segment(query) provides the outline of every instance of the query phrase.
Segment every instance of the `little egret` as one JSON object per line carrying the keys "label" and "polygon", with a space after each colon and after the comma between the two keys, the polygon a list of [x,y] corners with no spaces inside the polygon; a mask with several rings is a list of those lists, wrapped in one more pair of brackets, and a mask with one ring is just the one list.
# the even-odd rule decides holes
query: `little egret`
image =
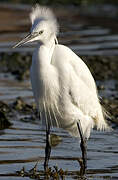
{"label": "little egret", "polygon": [[46,129],[46,138],[45,159],[44,166],[45,170],[47,169],[51,151],[50,138],[50,128],[55,126],[66,130],[73,136],[80,138],[81,142],[80,145],[82,152],[83,168],[85,173],[87,165],[86,140],[89,138],[91,129],[95,127],[99,130],[106,130],[108,126],[104,118],[104,113],[99,101],[98,95],[95,82],[87,66],[72,50],[67,47],[63,45],[58,44],[56,36],[58,32],[58,26],[57,21],[53,13],[49,8],[38,5],[36,5],[32,10],[30,17],[32,25],[29,35],[24,38],[24,39],[14,46],[15,47],[25,44],[29,42],[37,41],[37,46],[33,53],[31,71],[30,70],[32,88],[37,107],[41,115],[42,122]]}

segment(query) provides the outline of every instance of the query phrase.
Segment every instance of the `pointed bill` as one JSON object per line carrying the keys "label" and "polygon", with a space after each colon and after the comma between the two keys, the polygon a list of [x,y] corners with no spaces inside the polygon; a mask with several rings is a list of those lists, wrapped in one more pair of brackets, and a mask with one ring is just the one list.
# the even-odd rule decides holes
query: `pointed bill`
{"label": "pointed bill", "polygon": [[38,33],[31,33],[29,34],[25,37],[25,38],[15,45],[14,44],[13,48],[19,47],[29,42],[34,38],[38,36]]}

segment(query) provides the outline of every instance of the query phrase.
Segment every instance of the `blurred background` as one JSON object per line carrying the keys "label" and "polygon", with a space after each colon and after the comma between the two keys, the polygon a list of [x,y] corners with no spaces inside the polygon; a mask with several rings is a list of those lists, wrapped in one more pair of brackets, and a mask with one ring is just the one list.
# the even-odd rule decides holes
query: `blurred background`
{"label": "blurred background", "polygon": [[[97,85],[101,103],[109,113],[110,118],[107,119],[110,125],[114,130],[110,132],[98,132],[94,130],[88,143],[88,166],[87,175],[88,179],[118,179],[118,145],[117,141],[118,137],[118,1],[114,0],[0,0],[0,179],[32,179],[32,174],[27,172],[33,167],[37,160],[39,160],[38,169],[43,170],[44,153],[45,143],[45,132],[41,127],[33,97],[29,77],[29,71],[31,63],[32,53],[35,47],[35,43],[28,44],[20,48],[12,49],[13,45],[22,39],[30,30],[31,24],[29,18],[29,14],[33,5],[38,3],[52,8],[58,20],[60,31],[58,35],[58,40],[60,44],[63,44],[71,48],[76,54],[80,56],[90,69],[95,79]],[[81,156],[77,139],[71,137],[63,130],[53,129],[52,133],[54,134],[52,141],[54,141],[52,153],[52,158],[49,165],[52,167],[57,164],[59,168],[66,170],[68,169],[65,179],[78,179],[78,173],[79,165],[77,158]],[[27,173],[22,176],[20,170],[24,166]],[[42,175],[40,179],[45,179]]]}

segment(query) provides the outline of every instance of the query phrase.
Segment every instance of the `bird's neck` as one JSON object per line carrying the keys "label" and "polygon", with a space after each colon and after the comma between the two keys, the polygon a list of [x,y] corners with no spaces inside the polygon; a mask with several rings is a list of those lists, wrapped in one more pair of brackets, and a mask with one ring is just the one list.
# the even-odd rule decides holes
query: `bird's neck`
{"label": "bird's neck", "polygon": [[38,53],[39,51],[38,56],[40,58],[38,58],[40,62],[40,65],[44,65],[45,63],[45,66],[48,65],[52,64],[51,63],[53,53],[55,46],[55,40],[53,36],[49,41],[46,42],[41,44],[38,46],[39,50]]}

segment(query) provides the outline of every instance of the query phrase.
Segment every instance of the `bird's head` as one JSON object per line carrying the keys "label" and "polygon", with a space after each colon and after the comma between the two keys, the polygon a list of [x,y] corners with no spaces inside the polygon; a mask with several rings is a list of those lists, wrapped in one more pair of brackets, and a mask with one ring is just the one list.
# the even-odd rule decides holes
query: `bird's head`
{"label": "bird's head", "polygon": [[56,35],[58,32],[58,25],[55,17],[53,13],[49,8],[42,6],[36,5],[32,10],[31,14],[30,12],[30,17],[32,24],[32,26],[29,34],[21,41],[14,46],[14,48],[20,46],[29,42],[39,41],[40,42],[44,44],[49,41],[51,37],[56,37]]}

